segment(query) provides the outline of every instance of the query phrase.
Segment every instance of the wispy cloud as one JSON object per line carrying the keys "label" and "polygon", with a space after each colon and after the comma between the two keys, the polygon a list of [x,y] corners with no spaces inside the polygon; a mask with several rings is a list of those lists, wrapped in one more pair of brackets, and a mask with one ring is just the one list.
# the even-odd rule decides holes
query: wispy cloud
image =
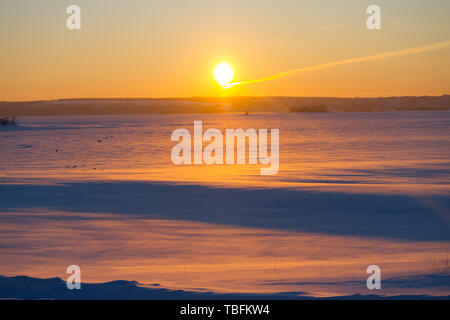
{"label": "wispy cloud", "polygon": [[408,55],[416,54],[440,49],[450,47],[450,41],[441,42],[427,45],[390,52],[386,52],[378,54],[362,57],[352,58],[344,60],[338,61],[307,67],[298,68],[279,73],[268,77],[246,81],[232,83],[227,86],[228,88],[234,86],[248,84],[273,80],[297,73],[316,70],[328,68],[336,66],[377,60],[390,58]]}

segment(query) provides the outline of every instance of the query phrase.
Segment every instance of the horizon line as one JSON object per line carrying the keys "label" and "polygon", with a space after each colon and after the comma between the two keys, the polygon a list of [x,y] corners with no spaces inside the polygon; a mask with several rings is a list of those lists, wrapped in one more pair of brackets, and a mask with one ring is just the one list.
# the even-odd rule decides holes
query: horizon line
{"label": "horizon line", "polygon": [[306,98],[339,99],[375,99],[398,98],[413,98],[436,97],[441,97],[450,96],[450,93],[443,93],[439,95],[401,95],[379,96],[304,96],[275,95],[261,96],[248,96],[244,95],[240,96],[195,96],[185,97],[181,96],[165,97],[94,97],[62,98],[37,99],[33,100],[0,100],[0,103],[20,103],[43,102],[69,101],[86,100],[181,100],[204,99],[228,99],[251,98]]}

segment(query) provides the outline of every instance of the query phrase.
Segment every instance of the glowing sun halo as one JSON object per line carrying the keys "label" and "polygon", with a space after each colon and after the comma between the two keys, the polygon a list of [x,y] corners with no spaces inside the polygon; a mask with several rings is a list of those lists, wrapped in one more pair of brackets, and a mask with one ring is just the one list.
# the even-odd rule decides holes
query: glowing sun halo
{"label": "glowing sun halo", "polygon": [[233,80],[234,76],[234,71],[231,65],[225,62],[222,62],[215,67],[214,72],[214,77],[215,79],[219,84],[221,86],[224,88],[229,88],[232,80]]}

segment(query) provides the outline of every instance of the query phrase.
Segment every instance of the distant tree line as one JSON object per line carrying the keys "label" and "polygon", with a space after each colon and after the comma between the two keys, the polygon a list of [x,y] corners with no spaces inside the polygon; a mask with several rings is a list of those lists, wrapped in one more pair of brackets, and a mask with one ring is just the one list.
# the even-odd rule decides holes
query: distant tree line
{"label": "distant tree line", "polygon": [[291,107],[289,110],[289,112],[329,112],[328,108],[324,105],[304,105],[306,106],[295,107]]}

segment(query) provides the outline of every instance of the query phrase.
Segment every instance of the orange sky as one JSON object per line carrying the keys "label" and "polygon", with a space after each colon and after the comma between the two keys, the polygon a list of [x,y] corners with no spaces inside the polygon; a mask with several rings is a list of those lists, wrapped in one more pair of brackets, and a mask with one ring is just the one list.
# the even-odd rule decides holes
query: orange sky
{"label": "orange sky", "polygon": [[235,82],[264,78],[287,71],[388,52],[394,52],[450,40],[448,15],[450,3],[438,0],[426,1],[376,1],[382,11],[382,30],[370,32],[366,27],[366,9],[373,1],[348,0],[336,2],[331,0],[315,1],[234,1],[156,1],[133,0],[124,2],[119,0],[77,1],[82,11],[82,29],[71,31],[65,27],[66,9],[73,2],[44,0],[37,2],[17,0],[0,3],[0,39],[2,46],[0,53],[0,100],[29,100],[86,97],[175,97],[237,95],[278,96],[381,96],[404,95],[439,95],[450,92],[450,47],[430,51],[376,60],[365,61],[296,73],[278,79],[239,86],[223,91],[214,80],[211,72],[220,61],[228,61],[235,68]]}

